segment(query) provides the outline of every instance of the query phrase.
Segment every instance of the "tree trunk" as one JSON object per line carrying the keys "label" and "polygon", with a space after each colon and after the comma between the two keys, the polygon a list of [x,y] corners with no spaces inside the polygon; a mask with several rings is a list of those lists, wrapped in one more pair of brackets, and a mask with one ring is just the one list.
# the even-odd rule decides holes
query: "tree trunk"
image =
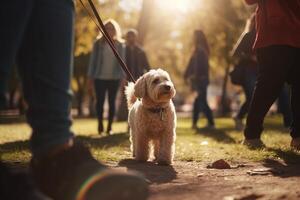
{"label": "tree trunk", "polygon": [[141,11],[140,16],[137,27],[137,32],[138,30],[139,34],[138,40],[139,44],[143,45],[144,41],[145,41],[146,35],[148,31],[149,25],[154,8],[154,4],[155,4],[153,0],[143,0],[142,8]]}

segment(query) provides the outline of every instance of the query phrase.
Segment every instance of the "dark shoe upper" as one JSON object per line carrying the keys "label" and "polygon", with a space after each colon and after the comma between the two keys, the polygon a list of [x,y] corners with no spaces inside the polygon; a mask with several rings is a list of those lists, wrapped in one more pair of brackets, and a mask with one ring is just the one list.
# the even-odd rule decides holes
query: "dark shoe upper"
{"label": "dark shoe upper", "polygon": [[31,168],[33,176],[37,184],[43,192],[56,200],[68,200],[74,199],[74,196],[83,182],[91,176],[101,170],[105,169],[104,165],[102,165],[97,161],[93,158],[89,150],[85,147],[79,143],[75,143],[72,147],[61,151],[55,155],[47,156],[40,158],[33,158],[31,162]]}
{"label": "dark shoe upper", "polygon": [[242,143],[242,144],[246,146],[250,149],[259,149],[266,148],[265,144],[258,138],[259,139],[244,139]]}
{"label": "dark shoe upper", "polygon": [[75,143],[73,146],[58,153],[57,154],[40,159],[32,158],[31,165],[33,176],[41,190],[46,194],[56,200],[77,200],[81,199],[90,200],[97,200],[101,199],[110,200],[145,200],[148,195],[148,185],[143,177],[135,173],[130,173],[116,172],[113,170],[109,169],[95,160],[88,149],[79,143]]}
{"label": "dark shoe upper", "polygon": [[101,134],[102,133],[104,129],[102,121],[99,120],[98,125],[98,134]]}
{"label": "dark shoe upper", "polygon": [[300,151],[300,137],[296,138],[293,138],[290,145],[292,149],[299,151]]}

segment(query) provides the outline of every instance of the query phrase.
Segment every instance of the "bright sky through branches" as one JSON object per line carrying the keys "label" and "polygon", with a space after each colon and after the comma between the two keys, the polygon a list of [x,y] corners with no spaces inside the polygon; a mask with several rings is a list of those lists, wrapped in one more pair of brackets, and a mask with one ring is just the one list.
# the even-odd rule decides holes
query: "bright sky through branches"
{"label": "bright sky through branches", "polygon": [[[199,9],[199,1],[201,5],[201,2],[204,0],[154,0],[156,5],[158,9],[164,12],[173,13],[178,13],[185,14],[187,13],[194,8],[195,8],[195,5],[197,5]],[[142,0],[120,0],[119,4],[122,9],[128,12],[132,11],[133,10],[138,10],[141,8]],[[98,0],[103,3],[107,0]]]}
{"label": "bright sky through branches", "polygon": [[197,2],[199,5],[199,1],[202,1],[200,0],[156,0],[156,5],[157,3],[158,8],[166,12],[171,12],[188,13],[194,7],[194,3]]}

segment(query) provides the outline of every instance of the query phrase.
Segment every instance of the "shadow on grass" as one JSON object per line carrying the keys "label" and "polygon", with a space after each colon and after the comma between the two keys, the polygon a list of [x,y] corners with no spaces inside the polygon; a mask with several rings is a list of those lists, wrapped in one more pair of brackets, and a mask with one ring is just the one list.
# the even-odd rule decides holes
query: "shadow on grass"
{"label": "shadow on grass", "polygon": [[[80,135],[76,137],[77,140],[82,142],[86,145],[93,148],[102,148],[107,149],[116,146],[129,146],[129,135],[126,133],[118,133],[111,135],[102,137],[98,136],[95,137],[91,136],[82,136]],[[3,153],[16,153],[25,150],[29,150],[29,140],[26,140],[22,141],[9,142],[1,144],[0,145],[0,154]]]}
{"label": "shadow on grass", "polygon": [[200,134],[207,137],[211,137],[213,139],[218,142],[227,143],[236,143],[234,139],[230,136],[229,136],[225,130],[221,129],[214,129],[204,128],[200,128],[202,129],[197,129],[197,134]]}
{"label": "shadow on grass", "polygon": [[95,148],[102,148],[106,149],[117,146],[127,146],[125,147],[129,146],[129,134],[125,132],[121,132],[123,133],[116,133],[112,135],[102,137],[100,136],[95,136],[97,137],[91,136],[84,136],[80,135],[76,137],[77,139],[90,147]]}
{"label": "shadow on grass", "polygon": [[29,141],[27,140],[22,141],[8,142],[6,143],[0,144],[0,156],[1,154],[2,153],[14,153],[25,150],[29,150]]}
{"label": "shadow on grass", "polygon": [[133,170],[137,171],[141,173],[152,183],[165,183],[170,182],[175,179],[176,179],[177,175],[177,173],[175,170],[172,166],[160,166],[153,162],[139,162],[133,159],[124,159],[119,162],[118,165],[127,167],[129,170]]}
{"label": "shadow on grass", "polygon": [[300,165],[300,154],[293,151],[292,150],[288,151],[283,151],[279,149],[273,149],[272,148],[267,150],[274,152],[282,161],[278,160],[270,159],[265,159],[262,164],[266,167],[270,168],[274,171],[273,176],[278,176],[283,178],[294,177],[299,177],[300,175],[300,169],[299,171]]}

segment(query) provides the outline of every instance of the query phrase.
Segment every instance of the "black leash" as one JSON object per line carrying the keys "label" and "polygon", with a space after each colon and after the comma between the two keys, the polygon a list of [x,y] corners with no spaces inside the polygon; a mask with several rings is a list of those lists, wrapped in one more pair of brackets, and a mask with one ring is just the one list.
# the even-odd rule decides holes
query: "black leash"
{"label": "black leash", "polygon": [[96,9],[94,4],[92,0],[88,0],[90,6],[98,22],[97,24],[93,16],[81,0],[79,0],[81,4],[86,11],[93,22],[94,22],[98,29],[102,34],[104,38],[111,48],[113,52],[120,64],[123,70],[132,82],[136,82],[133,76],[125,63],[116,49],[114,44],[112,40],[106,30],[102,20]]}

